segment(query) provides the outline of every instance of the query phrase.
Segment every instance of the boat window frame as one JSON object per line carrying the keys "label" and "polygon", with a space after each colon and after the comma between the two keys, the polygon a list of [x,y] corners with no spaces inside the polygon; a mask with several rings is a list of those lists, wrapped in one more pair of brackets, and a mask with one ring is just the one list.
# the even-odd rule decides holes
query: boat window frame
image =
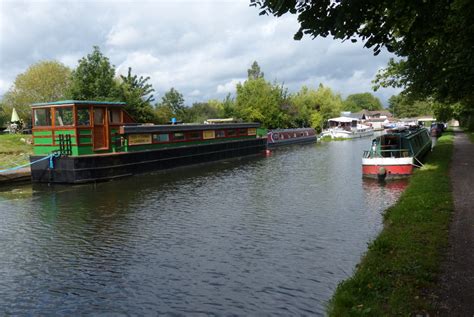
{"label": "boat window frame", "polygon": [[[180,131],[176,131],[171,134],[172,138],[171,139],[172,142],[181,142],[186,141],[186,134],[184,132]],[[176,134],[177,136],[178,134],[182,135],[182,138],[176,138]]]}
{"label": "boat window frame", "polygon": [[[52,108],[54,112],[53,119],[54,117],[54,127],[56,128],[73,127],[75,126],[74,119],[74,109],[72,105],[70,106],[56,107],[52,107]],[[71,118],[70,116],[71,123],[69,124],[59,124],[58,120],[59,120],[63,121],[63,117],[65,116],[59,116],[60,111],[66,109],[70,111]]]}
{"label": "boat window frame", "polygon": [[[33,111],[33,127],[36,128],[52,128],[53,126],[53,114],[52,107],[42,107],[40,108],[34,108]],[[49,126],[48,124],[42,125],[44,124],[39,125],[36,123],[37,119],[37,111],[41,111],[42,110],[50,112],[48,117],[45,113],[45,117],[46,123],[48,123],[46,119],[49,117]]]}
{"label": "boat window frame", "polygon": [[[152,144],[159,144],[170,143],[170,133],[153,133],[152,136]],[[167,140],[165,141],[160,140],[156,140],[155,136],[162,136],[166,135],[167,136]]]}
{"label": "boat window frame", "polygon": [[226,132],[226,137],[236,137],[238,135],[236,129],[227,129]]}
{"label": "boat window frame", "polygon": [[189,140],[193,140],[193,141],[197,140],[201,140],[202,138],[202,131],[191,131],[187,133],[186,134],[186,139]]}
{"label": "boat window frame", "polygon": [[221,129],[219,130],[215,130],[215,138],[218,139],[218,138],[221,139],[226,137],[226,133],[225,130]]}
{"label": "boat window frame", "polygon": [[[90,128],[91,126],[92,121],[91,110],[90,106],[86,106],[88,107],[77,107],[76,110],[76,126],[79,127],[86,127]],[[79,120],[79,112],[82,110],[87,110],[89,117],[88,124],[86,125],[80,123]]]}

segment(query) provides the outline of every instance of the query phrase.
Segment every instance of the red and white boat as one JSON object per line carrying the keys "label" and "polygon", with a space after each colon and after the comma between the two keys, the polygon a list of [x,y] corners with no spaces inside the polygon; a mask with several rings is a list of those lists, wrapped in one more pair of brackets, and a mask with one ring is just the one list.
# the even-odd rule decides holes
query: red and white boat
{"label": "red and white boat", "polygon": [[413,128],[399,127],[388,131],[387,133],[374,139],[370,150],[364,152],[362,160],[362,171],[363,177],[386,179],[400,178],[410,176],[413,172],[413,167],[422,165],[421,160],[424,155],[431,149],[432,142],[427,129],[417,127]]}

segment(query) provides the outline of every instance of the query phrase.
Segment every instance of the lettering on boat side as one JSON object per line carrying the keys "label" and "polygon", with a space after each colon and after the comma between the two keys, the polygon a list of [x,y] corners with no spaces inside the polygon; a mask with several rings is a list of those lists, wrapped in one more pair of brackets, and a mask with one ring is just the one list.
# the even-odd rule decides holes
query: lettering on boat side
{"label": "lettering on boat side", "polygon": [[203,131],[203,139],[214,139],[215,137],[215,131],[213,130],[205,130],[207,131]]}
{"label": "lettering on boat side", "polygon": [[134,145],[151,144],[152,142],[152,135],[150,134],[132,134],[128,136],[128,144],[130,145]]}

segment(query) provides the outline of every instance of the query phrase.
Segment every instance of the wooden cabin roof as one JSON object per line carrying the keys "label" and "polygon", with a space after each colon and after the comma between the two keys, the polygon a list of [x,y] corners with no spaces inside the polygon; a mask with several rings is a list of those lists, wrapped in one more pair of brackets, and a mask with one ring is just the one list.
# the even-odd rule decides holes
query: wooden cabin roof
{"label": "wooden cabin roof", "polygon": [[98,105],[119,106],[125,106],[126,104],[125,102],[111,101],[103,101],[81,100],[65,100],[63,101],[48,102],[42,103],[35,103],[30,106],[33,107],[43,107],[47,106],[64,105],[80,104],[93,105]]}

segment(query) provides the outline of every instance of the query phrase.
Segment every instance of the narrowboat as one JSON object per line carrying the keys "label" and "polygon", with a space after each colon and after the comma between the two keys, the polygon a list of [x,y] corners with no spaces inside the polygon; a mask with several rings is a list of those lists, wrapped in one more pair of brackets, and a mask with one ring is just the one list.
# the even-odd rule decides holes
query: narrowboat
{"label": "narrowboat", "polygon": [[398,128],[390,130],[385,134],[374,139],[370,150],[364,151],[362,161],[362,173],[364,177],[383,179],[390,179],[406,177],[411,175],[413,171],[413,167],[422,165],[421,161],[423,157],[431,148],[431,140],[427,129],[419,127],[398,127]]}
{"label": "narrowboat", "polygon": [[329,136],[334,139],[335,138],[347,138],[347,139],[364,137],[368,136],[372,136],[374,133],[374,129],[370,126],[359,123],[356,118],[344,117],[340,117],[336,118],[328,119],[329,128],[322,132],[321,137]]}
{"label": "narrowboat", "polygon": [[279,146],[294,144],[309,143],[316,142],[317,138],[316,131],[312,128],[299,128],[295,129],[282,129],[272,130],[268,132],[267,137],[267,147],[271,148]]}
{"label": "narrowboat", "polygon": [[32,181],[52,183],[82,183],[102,181],[151,171],[236,157],[258,154],[266,149],[266,139],[255,136],[259,123],[182,124],[164,125],[142,124],[136,123],[124,109],[125,103],[119,102],[79,101],[71,100],[32,104],[33,126],[32,130],[34,155],[30,157]]}

